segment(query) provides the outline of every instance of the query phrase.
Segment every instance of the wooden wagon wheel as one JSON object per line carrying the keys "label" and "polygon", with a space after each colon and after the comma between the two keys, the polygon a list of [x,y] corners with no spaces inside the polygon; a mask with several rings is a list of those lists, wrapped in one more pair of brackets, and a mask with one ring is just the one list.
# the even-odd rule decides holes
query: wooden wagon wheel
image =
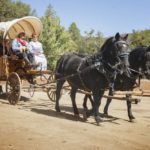
{"label": "wooden wagon wheel", "polygon": [[48,79],[48,82],[47,83],[51,85],[49,86],[51,87],[47,88],[47,94],[49,98],[52,102],[55,102],[56,100],[56,87],[55,80],[54,73],[51,73]]}
{"label": "wooden wagon wheel", "polygon": [[49,98],[52,102],[56,102],[56,90],[51,88],[48,88],[47,90],[47,94]]}
{"label": "wooden wagon wheel", "polygon": [[17,104],[20,99],[21,93],[21,82],[20,78],[18,74],[14,72],[12,72],[9,76],[6,82],[6,92],[9,103],[13,105]]}

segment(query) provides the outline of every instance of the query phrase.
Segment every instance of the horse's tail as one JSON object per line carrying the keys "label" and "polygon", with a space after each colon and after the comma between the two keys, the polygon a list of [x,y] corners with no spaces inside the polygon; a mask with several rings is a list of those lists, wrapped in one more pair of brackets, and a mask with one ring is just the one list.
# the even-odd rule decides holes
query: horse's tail
{"label": "horse's tail", "polygon": [[56,64],[55,73],[55,79],[59,79],[64,76],[63,75],[64,61],[64,55],[60,57]]}

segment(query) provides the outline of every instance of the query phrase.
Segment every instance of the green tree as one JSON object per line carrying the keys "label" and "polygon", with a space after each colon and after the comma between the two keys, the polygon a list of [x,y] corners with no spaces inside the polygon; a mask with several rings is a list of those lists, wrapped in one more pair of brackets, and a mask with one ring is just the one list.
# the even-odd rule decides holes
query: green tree
{"label": "green tree", "polygon": [[80,51],[84,53],[92,54],[98,51],[102,45],[104,41],[104,40],[103,36],[101,32],[96,32],[98,33],[94,34],[95,32],[92,28],[89,32],[85,31],[85,35],[86,36],[82,37],[82,42]]}
{"label": "green tree", "polygon": [[14,0],[16,1],[10,0],[0,0],[0,22],[3,21],[11,20],[13,19],[22,17],[30,15],[34,15],[36,14],[35,10],[32,10],[30,6],[30,5],[27,4],[22,2],[19,0]]}
{"label": "green tree", "polygon": [[69,32],[73,41],[76,43],[76,49],[78,52],[80,48],[79,48],[81,43],[81,39],[82,41],[80,31],[75,22],[74,22],[70,25],[69,30]]}
{"label": "green tree", "polygon": [[133,32],[130,36],[130,39],[131,43],[130,45],[133,49],[133,47],[142,46],[146,46],[150,45],[150,30],[137,31],[133,30]]}
{"label": "green tree", "polygon": [[8,14],[11,14],[7,11],[11,9],[11,4],[10,6],[11,0],[0,0],[0,22],[7,20],[5,19],[7,18],[11,15]]}
{"label": "green tree", "polygon": [[55,12],[52,7],[53,6],[49,5],[46,11],[45,16],[44,15],[41,19],[43,24],[43,31],[40,37],[41,42],[43,43],[43,47],[48,61],[48,66],[51,70],[52,69],[55,67],[57,59],[64,53],[68,51],[73,51],[75,48],[75,44],[71,38],[69,33],[60,25],[60,21],[58,17],[56,16]]}

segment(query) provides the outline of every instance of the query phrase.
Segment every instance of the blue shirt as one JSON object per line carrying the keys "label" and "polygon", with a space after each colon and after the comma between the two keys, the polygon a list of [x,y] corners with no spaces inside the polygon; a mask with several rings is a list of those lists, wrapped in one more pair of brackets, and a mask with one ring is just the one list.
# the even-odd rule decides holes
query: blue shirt
{"label": "blue shirt", "polygon": [[14,39],[12,43],[12,49],[14,52],[19,51],[20,51],[21,46],[22,47],[21,43],[18,42],[17,39]]}

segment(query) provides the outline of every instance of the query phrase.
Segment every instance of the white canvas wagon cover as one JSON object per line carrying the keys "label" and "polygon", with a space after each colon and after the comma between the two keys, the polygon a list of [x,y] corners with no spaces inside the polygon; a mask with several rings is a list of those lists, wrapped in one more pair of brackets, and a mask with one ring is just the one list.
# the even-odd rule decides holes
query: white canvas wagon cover
{"label": "white canvas wagon cover", "polygon": [[30,36],[31,38],[32,33],[36,33],[38,36],[41,32],[43,27],[41,22],[39,18],[32,16],[27,16],[22,18],[11,20],[13,21],[1,22],[0,23],[0,32],[4,33],[3,34],[3,38],[4,40],[7,36],[9,39],[13,39],[21,32],[25,32],[29,38]]}

